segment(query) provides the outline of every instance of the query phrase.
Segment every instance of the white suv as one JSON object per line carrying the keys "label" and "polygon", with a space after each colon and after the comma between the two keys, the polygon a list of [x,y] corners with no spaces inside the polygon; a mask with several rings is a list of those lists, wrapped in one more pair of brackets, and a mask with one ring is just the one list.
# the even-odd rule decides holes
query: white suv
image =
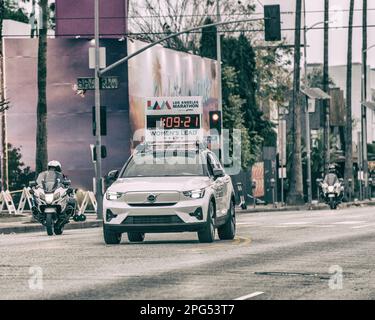
{"label": "white suv", "polygon": [[216,227],[220,239],[233,239],[235,235],[236,222],[235,217],[235,199],[231,178],[225,172],[214,153],[199,145],[180,148],[176,146],[161,149],[154,146],[143,145],[143,147],[132,155],[120,172],[112,171],[108,174],[108,178],[114,181],[105,194],[103,206],[103,223],[104,239],[106,244],[120,244],[122,233],[127,232],[129,241],[143,241],[146,233],[182,232],[189,231],[198,233],[199,242],[214,242]]}

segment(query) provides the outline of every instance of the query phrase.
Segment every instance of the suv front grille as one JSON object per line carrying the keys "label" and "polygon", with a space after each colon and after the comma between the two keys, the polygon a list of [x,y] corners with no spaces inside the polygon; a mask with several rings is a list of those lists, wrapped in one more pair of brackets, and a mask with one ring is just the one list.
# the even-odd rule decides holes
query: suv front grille
{"label": "suv front grille", "polygon": [[176,215],[162,215],[160,216],[130,216],[125,219],[122,223],[123,224],[165,224],[182,223],[183,221]]}

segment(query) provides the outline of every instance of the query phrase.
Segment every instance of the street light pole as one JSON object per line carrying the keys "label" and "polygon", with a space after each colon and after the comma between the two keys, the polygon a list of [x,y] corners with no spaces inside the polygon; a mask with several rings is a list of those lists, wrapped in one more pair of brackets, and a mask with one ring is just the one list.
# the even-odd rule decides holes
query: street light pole
{"label": "street light pole", "polygon": [[100,109],[101,100],[100,93],[100,59],[99,26],[99,0],[95,0],[95,105],[96,145],[95,152],[96,150],[95,173],[96,174],[95,181],[96,190],[97,212],[97,218],[102,220],[103,216],[103,204],[102,183],[102,179],[101,174],[102,170],[101,155],[101,132]]}
{"label": "street light pole", "polygon": [[366,64],[367,56],[367,52],[371,49],[375,47],[375,45],[370,46],[366,48],[367,44],[366,42],[364,47],[363,45],[362,53],[361,74],[361,124],[362,146],[362,166],[364,182],[364,194],[363,198],[365,198],[367,193],[368,187],[368,170],[367,147],[367,112],[366,108],[362,103],[367,101],[366,78],[367,67]]}
{"label": "street light pole", "polygon": [[[217,43],[217,75],[218,87],[217,85],[218,91],[218,109],[221,113],[222,115],[222,76],[221,63],[222,59],[221,54],[221,36],[219,31],[217,27],[216,33]],[[221,149],[220,155],[220,159],[223,164],[224,164],[223,140],[222,133],[220,137],[219,135],[220,151]],[[220,0],[217,0],[217,23],[221,23],[220,6]],[[221,126],[223,126],[223,121],[221,121]],[[223,128],[221,128],[221,132],[223,132]]]}
{"label": "street light pole", "polygon": [[163,38],[151,43],[132,53],[125,57],[124,57],[103,69],[99,71],[99,76],[102,76],[109,71],[121,65],[126,62],[132,58],[149,49],[167,40],[178,36],[187,33],[198,30],[212,27],[216,26],[227,25],[229,24],[246,22],[257,21],[269,19],[270,18],[249,18],[247,19],[241,19],[234,21],[225,21],[208,24],[183,30],[167,36]]}
{"label": "street light pole", "polygon": [[[310,123],[308,105],[308,96],[306,95],[305,121],[306,141],[306,149],[307,181],[307,188],[308,202],[311,207],[312,201],[312,185],[311,162],[311,140]],[[324,21],[318,22],[314,24],[307,28],[306,21],[306,13],[305,0],[304,1],[304,84],[305,88],[308,88],[307,69],[307,32],[319,24],[330,23],[333,21]]]}
{"label": "street light pole", "polygon": [[[310,129],[309,113],[308,106],[308,97],[306,94],[305,99],[306,103],[305,104],[305,123],[306,137],[307,169],[307,187],[308,203],[311,207],[312,199],[312,191],[311,164],[311,160]],[[307,37],[306,14],[306,4],[305,0],[304,1],[304,85],[306,89],[308,87],[307,78]]]}

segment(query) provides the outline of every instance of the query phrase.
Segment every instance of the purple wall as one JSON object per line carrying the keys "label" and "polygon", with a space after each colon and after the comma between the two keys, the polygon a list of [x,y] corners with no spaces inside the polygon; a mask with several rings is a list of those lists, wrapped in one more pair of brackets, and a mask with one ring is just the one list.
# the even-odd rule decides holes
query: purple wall
{"label": "purple wall", "polygon": [[[88,69],[88,51],[90,44],[89,39],[48,39],[47,71],[48,141],[48,151],[49,159],[58,159],[62,164],[64,173],[72,180],[73,186],[91,190],[94,171],[89,145],[95,142],[92,132],[92,106],[94,106],[94,92],[90,90],[86,92],[84,96],[77,95],[74,86],[78,77],[93,77],[93,70]],[[4,44],[5,50],[6,97],[10,102],[10,107],[7,113],[8,125],[8,140],[13,146],[21,147],[22,161],[34,170],[35,158],[36,114],[37,100],[37,69],[38,39],[6,39]],[[130,153],[130,143],[132,135],[130,131],[128,112],[128,97],[127,66],[125,64],[111,71],[108,75],[118,76],[120,81],[120,88],[116,90],[102,90],[101,100],[103,105],[107,107],[107,136],[103,137],[103,144],[107,146],[108,157],[103,160],[103,175],[113,169],[120,169],[127,160]],[[120,42],[115,39],[102,39],[100,45],[107,48],[107,61],[108,65],[127,55],[126,41]]]}
{"label": "purple wall", "polygon": [[[82,37],[93,37],[94,33],[94,0],[56,0],[56,37],[74,37],[78,35]],[[126,17],[127,7],[127,0],[100,0],[100,33],[102,37],[111,38],[118,38],[127,32],[127,21]]]}

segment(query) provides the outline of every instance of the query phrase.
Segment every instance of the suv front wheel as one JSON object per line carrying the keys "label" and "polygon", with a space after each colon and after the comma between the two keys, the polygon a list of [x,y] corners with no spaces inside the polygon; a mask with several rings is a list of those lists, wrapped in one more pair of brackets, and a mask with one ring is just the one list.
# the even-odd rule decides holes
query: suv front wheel
{"label": "suv front wheel", "polygon": [[120,244],[122,236],[122,234],[121,233],[117,233],[110,230],[105,227],[105,225],[104,224],[103,229],[104,240],[106,244]]}
{"label": "suv front wheel", "polygon": [[228,211],[228,216],[227,221],[225,224],[218,228],[218,234],[220,239],[223,240],[233,240],[235,236],[236,226],[235,207],[233,201],[231,201],[230,207]]}
{"label": "suv front wheel", "polygon": [[213,242],[215,238],[215,234],[214,217],[215,209],[213,201],[210,201],[207,214],[207,220],[205,228],[199,231],[198,232],[198,238],[201,243],[209,243]]}

